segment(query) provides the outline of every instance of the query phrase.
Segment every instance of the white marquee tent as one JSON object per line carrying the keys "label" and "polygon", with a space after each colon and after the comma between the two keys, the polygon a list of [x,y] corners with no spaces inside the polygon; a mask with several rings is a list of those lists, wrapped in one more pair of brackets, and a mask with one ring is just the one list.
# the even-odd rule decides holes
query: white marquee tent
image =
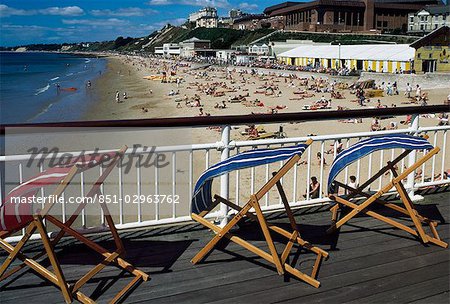
{"label": "white marquee tent", "polygon": [[372,70],[380,72],[393,72],[396,70],[409,70],[411,61],[414,60],[415,49],[406,44],[377,44],[375,45],[303,45],[286,52],[281,53],[279,57],[283,62],[298,65],[304,65],[317,63],[317,60],[323,67],[335,67],[339,64],[338,61],[341,60],[341,64],[353,69],[358,64],[360,70]]}

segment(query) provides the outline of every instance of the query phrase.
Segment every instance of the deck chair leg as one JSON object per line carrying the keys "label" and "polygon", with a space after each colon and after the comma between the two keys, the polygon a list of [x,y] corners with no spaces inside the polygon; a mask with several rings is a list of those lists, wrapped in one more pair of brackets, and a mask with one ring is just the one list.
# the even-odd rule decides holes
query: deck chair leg
{"label": "deck chair leg", "polygon": [[296,241],[298,236],[299,236],[297,230],[294,230],[294,231],[289,239],[287,244],[281,256],[281,263],[284,264],[286,263],[288,257],[291,250],[293,246],[295,241]]}
{"label": "deck chair leg", "polygon": [[[328,258],[328,253],[320,248],[312,245],[307,242],[300,237],[300,234],[297,235],[296,241],[299,245],[317,254],[321,254],[324,258]],[[283,236],[289,240],[292,236],[292,232],[289,232],[275,225],[273,225],[269,222],[267,222],[269,229]],[[242,208],[231,202],[218,196],[217,196],[221,201],[223,203],[227,205],[231,208],[241,212]],[[250,219],[254,221],[258,220],[256,216],[252,213],[248,212],[245,215]],[[195,215],[195,220],[198,221],[199,217]],[[300,232],[297,230],[298,234]],[[201,222],[204,223],[204,221]]]}
{"label": "deck chair leg", "polygon": [[[113,253],[110,252],[105,248],[89,239],[80,233],[71,228],[66,226],[53,217],[51,216],[47,216],[47,219],[52,223],[62,229],[76,239],[93,250],[102,255],[106,258],[110,257]],[[147,274],[131,265],[131,264],[119,257],[114,259],[115,263],[118,267],[127,271],[131,273],[136,276],[141,276],[145,282],[150,278]]]}
{"label": "deck chair leg", "polygon": [[117,250],[120,254],[124,254],[124,246],[122,241],[115,226],[114,222],[107,206],[103,201],[100,205],[103,211],[106,220],[110,231],[113,237]]}
{"label": "deck chair leg", "polygon": [[335,206],[331,207],[330,210],[332,214],[331,219],[331,220],[333,224],[334,225],[337,221],[338,214],[340,206],[338,205],[340,204],[335,204]]}
{"label": "deck chair leg", "polygon": [[[295,241],[297,241],[297,238],[300,238],[300,234],[298,230],[296,221],[288,202],[284,189],[279,179],[276,184],[277,189],[279,193],[285,208],[285,211],[288,217],[291,227],[293,231],[291,236],[288,240],[288,242],[281,256],[281,262],[284,264],[286,261],[293,246]],[[274,171],[273,176],[277,175]]]}
{"label": "deck chair leg", "polygon": [[256,215],[258,219],[259,224],[262,230],[267,243],[271,254],[273,258],[275,266],[276,266],[277,270],[280,275],[284,274],[284,270],[281,261],[274,244],[268,228],[267,223],[260,207],[259,203],[254,195],[253,197],[252,195],[251,202],[252,205],[255,210]]}
{"label": "deck chair leg", "polygon": [[[362,213],[367,214],[367,215],[386,223],[413,235],[417,237],[421,237],[420,236],[417,231],[413,229],[410,227],[398,222],[379,214],[373,211],[367,210],[362,210]],[[448,247],[448,244],[436,238],[432,238],[428,236],[426,236],[429,242],[431,242],[441,247],[446,248]],[[349,207],[350,208],[356,208],[359,207],[355,204],[347,201],[338,197],[336,199],[342,204]]]}
{"label": "deck chair leg", "polygon": [[36,225],[34,224],[30,224],[26,229],[24,236],[21,239],[16,245],[13,250],[9,255],[1,266],[0,269],[0,281],[4,279],[9,276],[3,276],[5,272],[10,265],[16,258],[19,253],[36,229]]}
{"label": "deck chair leg", "polygon": [[46,251],[48,257],[52,266],[58,282],[58,286],[61,290],[63,294],[64,299],[66,303],[72,303],[72,296],[70,292],[60,265],[54,252],[49,239],[47,233],[46,229],[42,223],[42,218],[39,214],[35,218],[35,224],[41,236],[44,247]]}
{"label": "deck chair leg", "polygon": [[422,223],[420,221],[417,217],[417,212],[414,208],[412,203],[409,198],[408,194],[405,191],[404,187],[398,183],[395,185],[400,196],[405,206],[409,213],[410,217],[412,220],[422,241],[425,243],[428,243],[428,239],[424,230],[423,229]]}
{"label": "deck chair leg", "polygon": [[[85,202],[80,204],[70,217],[66,220],[64,224],[69,227],[73,224],[78,217],[81,212],[84,208],[85,208],[86,204]],[[8,271],[7,273],[2,276],[0,276],[0,281],[1,281],[12,275],[27,266],[25,262],[21,264]],[[55,247],[61,238],[65,235],[65,230],[61,229],[54,238],[51,239],[51,244],[52,248],[56,248]],[[34,260],[41,258],[46,254],[45,248],[44,250],[37,254],[32,257],[30,258]]]}
{"label": "deck chair leg", "polygon": [[[317,247],[313,246],[307,242],[302,239],[299,231],[298,230],[297,223],[293,214],[283,187],[279,180],[276,185],[283,203],[291,225],[293,232],[282,254],[282,262],[284,265],[295,241],[301,246],[317,254],[317,255],[310,278],[313,280],[306,281],[314,286],[319,287],[320,283],[315,279],[317,276],[323,258],[327,259],[329,254],[325,252]],[[308,280],[307,275],[301,277]]]}
{"label": "deck chair leg", "polygon": [[[413,203],[411,201],[409,196],[406,191],[406,190],[401,182],[401,181],[395,183],[395,186],[399,194],[401,199],[407,210],[415,226],[420,237],[424,243],[428,243],[428,238],[424,230],[421,222],[418,218],[417,216],[417,212],[414,207]],[[399,177],[397,172],[393,166],[391,166],[391,172],[395,178]]]}
{"label": "deck chair leg", "polygon": [[250,201],[243,207],[241,211],[240,211],[224,226],[222,230],[217,233],[208,243],[208,244],[199,251],[194,257],[191,261],[194,264],[196,264],[202,260],[214,247],[229,231],[232,227],[238,223],[243,217],[251,208],[252,206]]}
{"label": "deck chair leg", "polygon": [[[282,200],[287,215],[292,229],[295,231],[297,231],[297,224],[295,220],[294,216],[291,209],[286,195],[283,187],[279,179],[276,184],[276,186]],[[273,173],[273,175],[274,177],[276,173]]]}

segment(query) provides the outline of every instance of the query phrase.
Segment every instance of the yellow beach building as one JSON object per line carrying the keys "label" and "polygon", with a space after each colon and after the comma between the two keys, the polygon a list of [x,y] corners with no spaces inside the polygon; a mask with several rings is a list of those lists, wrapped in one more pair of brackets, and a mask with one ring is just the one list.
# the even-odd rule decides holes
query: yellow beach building
{"label": "yellow beach building", "polygon": [[450,72],[450,27],[446,26],[442,26],[425,36],[411,44],[412,47],[416,49],[414,64],[415,69],[417,73],[424,72],[428,73],[433,72]]}

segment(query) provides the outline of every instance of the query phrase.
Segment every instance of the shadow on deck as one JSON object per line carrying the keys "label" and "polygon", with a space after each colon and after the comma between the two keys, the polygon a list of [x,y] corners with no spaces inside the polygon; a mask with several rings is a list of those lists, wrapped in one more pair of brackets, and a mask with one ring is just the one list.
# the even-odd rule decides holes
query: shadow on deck
{"label": "shadow on deck", "polygon": [[[300,226],[303,238],[330,252],[330,258],[323,263],[318,278],[322,285],[319,290],[289,276],[279,277],[274,268],[260,258],[232,243],[222,249],[215,250],[203,263],[193,266],[189,261],[211,237],[211,232],[195,224],[122,232],[128,260],[151,275],[151,280],[142,284],[126,299],[126,303],[203,303],[220,302],[225,303],[324,302],[331,303],[354,302],[362,303],[389,302],[401,303],[408,302],[449,303],[449,293],[450,251],[433,245],[424,245],[407,234],[368,217],[362,216],[354,219],[344,226],[338,236],[330,237],[324,234],[330,222],[328,207],[299,209],[295,213]],[[0,303],[63,303],[63,298],[57,289],[33,274],[25,271],[10,280],[0,283]],[[60,244],[58,254],[66,276],[69,281],[77,279],[99,261],[87,254],[84,247],[68,239]],[[114,267],[108,267],[82,289],[84,293],[102,302],[110,299],[131,280]],[[418,208],[424,215],[442,222],[437,228],[443,241],[449,242],[450,192],[427,195]],[[290,261],[296,261],[299,268],[309,272],[315,258],[312,254],[293,250]],[[260,235],[251,229],[246,229],[245,237],[265,249]],[[108,236],[99,235],[94,238],[106,247],[113,245]],[[286,219],[277,212],[269,216],[273,222],[287,223]],[[27,252],[39,252],[42,246],[38,242],[28,245]],[[0,262],[6,258],[2,253]]]}

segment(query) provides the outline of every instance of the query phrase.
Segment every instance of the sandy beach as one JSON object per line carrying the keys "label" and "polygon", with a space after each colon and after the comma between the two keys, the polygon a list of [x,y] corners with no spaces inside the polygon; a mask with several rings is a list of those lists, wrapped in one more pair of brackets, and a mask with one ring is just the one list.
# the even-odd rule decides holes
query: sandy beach
{"label": "sandy beach", "polygon": [[[107,72],[94,83],[95,96],[95,106],[90,110],[85,118],[89,120],[118,119],[131,119],[198,116],[200,107],[186,106],[184,99],[193,100],[194,96],[198,96],[204,113],[211,115],[232,115],[258,113],[269,113],[273,110],[282,113],[303,111],[304,107],[312,104],[323,97],[327,100],[331,100],[331,109],[335,110],[339,107],[345,109],[372,108],[376,107],[378,98],[383,106],[408,106],[408,100],[404,94],[406,88],[398,87],[399,95],[370,98],[370,102],[366,102],[364,108],[358,105],[356,96],[347,89],[336,89],[345,98],[341,99],[331,98],[331,94],[306,90],[307,95],[293,94],[307,89],[301,79],[322,78],[328,81],[325,87],[334,81],[338,84],[351,85],[357,81],[358,77],[335,77],[324,74],[257,69],[266,75],[254,75],[238,73],[249,69],[238,67],[228,74],[225,68],[220,67],[194,70],[187,66],[178,67],[176,76],[182,78],[181,84],[163,83],[159,80],[148,80],[143,77],[161,74],[164,65],[169,66],[171,62],[133,56],[118,56],[109,58]],[[304,136],[308,134],[328,134],[361,131],[369,131],[372,119],[365,119],[360,123],[337,123],[339,128],[330,128],[330,122],[314,122],[298,124],[288,124],[283,126],[288,137]],[[428,104],[442,104],[450,93],[450,86],[446,89],[442,88],[423,90],[428,96]],[[219,138],[217,131],[201,129],[195,142],[215,141]],[[400,117],[395,120],[381,120],[381,128],[388,127],[391,122],[395,122],[398,128],[407,127],[399,123],[404,119]],[[432,126],[438,123],[438,117],[421,118],[421,126]],[[232,138],[238,140],[247,139],[240,134],[245,128],[241,127],[233,129]],[[261,93],[268,84],[277,88],[273,95],[267,96]],[[210,87],[222,86],[217,90],[219,97],[204,92]],[[278,126],[265,126],[266,132],[274,132],[278,130]],[[302,78],[292,80],[284,76],[288,74],[295,74]],[[247,96],[240,101],[230,102],[231,98],[240,96]],[[115,101],[116,91],[120,91],[120,104]],[[260,101],[260,106],[249,105],[256,100]],[[167,96],[171,91],[180,93],[174,96]],[[413,94],[414,96],[416,84],[412,82]],[[123,92],[127,93],[127,99],[123,100]],[[217,108],[217,104],[221,106],[225,104],[226,108]],[[178,109],[176,100],[180,101]]]}

